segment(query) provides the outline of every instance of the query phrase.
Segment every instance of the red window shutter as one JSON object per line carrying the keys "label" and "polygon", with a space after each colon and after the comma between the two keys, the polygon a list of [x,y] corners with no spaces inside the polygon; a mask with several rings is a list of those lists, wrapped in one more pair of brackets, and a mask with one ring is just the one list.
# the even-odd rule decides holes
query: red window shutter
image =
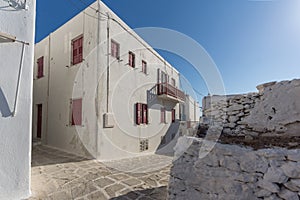
{"label": "red window shutter", "polygon": [[38,69],[37,78],[39,78],[43,77],[43,69],[44,59],[43,58],[45,57],[40,57],[37,61]]}
{"label": "red window shutter", "polygon": [[111,55],[116,58],[119,59],[119,51],[120,45],[116,42],[112,40],[111,41]]}
{"label": "red window shutter", "polygon": [[143,110],[142,108],[143,112],[142,110],[143,116],[142,121],[143,119],[143,124],[148,124],[148,109],[146,104],[143,104]]}
{"label": "red window shutter", "polygon": [[175,122],[175,113],[176,115],[175,111],[176,113],[175,109],[172,109],[172,122]]}
{"label": "red window shutter", "polygon": [[82,99],[75,99],[77,100],[72,100],[72,125],[82,125]]}
{"label": "red window shutter", "polygon": [[142,120],[142,104],[140,103],[136,103],[136,124],[139,125],[141,124]]}
{"label": "red window shutter", "polygon": [[113,57],[117,57],[116,54],[116,45],[112,40],[111,45],[111,54]]}
{"label": "red window shutter", "polygon": [[72,64],[74,65],[79,63],[82,62],[83,58],[83,37],[81,37],[72,41]]}
{"label": "red window shutter", "polygon": [[115,46],[116,58],[119,59],[120,59],[120,46],[117,42]]}
{"label": "red window shutter", "polygon": [[129,52],[129,66],[134,67],[135,67],[135,55],[131,52]]}

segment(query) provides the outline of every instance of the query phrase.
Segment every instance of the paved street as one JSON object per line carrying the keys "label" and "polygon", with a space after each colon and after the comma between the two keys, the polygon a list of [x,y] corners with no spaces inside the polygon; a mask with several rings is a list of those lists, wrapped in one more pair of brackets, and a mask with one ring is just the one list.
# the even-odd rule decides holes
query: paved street
{"label": "paved street", "polygon": [[170,157],[158,155],[152,155],[129,159],[105,163],[101,163],[95,160],[91,160],[60,151],[43,145],[38,145],[33,147],[32,156],[32,178],[31,183],[32,197],[28,200],[47,199],[63,200],[65,199],[90,200],[95,199],[99,200],[114,199],[114,200],[125,199],[155,200],[166,199],[167,195],[167,187],[169,176],[170,166],[172,158]]}

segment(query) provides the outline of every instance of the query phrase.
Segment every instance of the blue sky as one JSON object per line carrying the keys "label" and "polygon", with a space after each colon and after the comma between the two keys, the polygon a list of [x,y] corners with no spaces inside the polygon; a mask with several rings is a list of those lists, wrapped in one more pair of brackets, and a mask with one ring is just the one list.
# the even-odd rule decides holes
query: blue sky
{"label": "blue sky", "polygon": [[[239,0],[192,0],[186,1],[180,0],[103,0],[112,10],[132,28],[147,27],[160,27],[172,29],[188,35],[204,47],[216,64],[222,76],[227,94],[242,93],[256,91],[255,85],[266,82],[292,79],[300,77],[300,1],[296,0],[253,1]],[[36,38],[37,42],[66,22],[93,1],[89,0],[53,0],[49,1],[37,0],[37,17]],[[206,95],[208,92],[205,85],[200,76],[196,76],[189,63],[180,57],[169,52],[159,51],[160,54],[180,71],[182,75],[186,77],[197,91]],[[203,97],[198,95],[199,100]]]}

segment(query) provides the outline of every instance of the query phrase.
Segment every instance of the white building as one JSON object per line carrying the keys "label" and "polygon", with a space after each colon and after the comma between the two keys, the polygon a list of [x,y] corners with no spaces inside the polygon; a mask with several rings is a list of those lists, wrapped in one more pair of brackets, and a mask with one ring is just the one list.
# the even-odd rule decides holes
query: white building
{"label": "white building", "polygon": [[179,123],[179,103],[185,101],[185,94],[178,89],[179,81],[179,72],[169,64],[107,7],[102,3],[95,2],[72,19],[38,43],[35,49],[33,127],[33,137],[41,139],[43,143],[62,149],[66,151],[103,160],[111,160],[156,152],[174,138],[178,131]]}
{"label": "white building", "polygon": [[33,57],[35,17],[35,0],[25,0],[12,1],[0,1],[0,56],[1,60],[0,64],[1,68],[0,79],[0,134],[1,138],[0,143],[0,199],[24,199],[30,196],[30,170],[31,148],[31,126],[32,122],[31,118],[32,94]]}

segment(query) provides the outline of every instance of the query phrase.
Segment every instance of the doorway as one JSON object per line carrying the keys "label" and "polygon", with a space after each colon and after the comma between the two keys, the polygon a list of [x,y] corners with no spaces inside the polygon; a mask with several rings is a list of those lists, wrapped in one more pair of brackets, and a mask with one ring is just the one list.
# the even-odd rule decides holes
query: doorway
{"label": "doorway", "polygon": [[41,138],[42,132],[42,104],[38,104],[37,107],[37,138]]}

